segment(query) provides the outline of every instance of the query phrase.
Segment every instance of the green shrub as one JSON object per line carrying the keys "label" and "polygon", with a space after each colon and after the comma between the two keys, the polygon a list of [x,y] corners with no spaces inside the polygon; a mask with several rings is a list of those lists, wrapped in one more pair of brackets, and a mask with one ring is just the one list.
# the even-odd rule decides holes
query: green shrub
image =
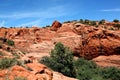
{"label": "green shrub", "polygon": [[95,63],[91,61],[86,60],[82,58],[80,58],[74,62],[74,66],[76,71],[76,78],[78,78],[80,80],[91,80],[95,75],[96,77],[98,73],[97,70],[99,70],[99,69]]}
{"label": "green shrub", "polygon": [[72,52],[68,49],[70,48],[65,47],[63,44],[59,43],[58,42],[55,46],[55,48],[51,51],[50,56],[51,57],[44,56],[46,57],[43,57],[40,61],[40,63],[42,63],[54,70],[59,72],[65,75],[70,77],[74,77],[80,80],[119,80],[120,76],[120,69],[115,68],[111,67],[113,68],[109,67],[111,68],[101,68],[99,67],[92,61],[85,60],[84,58],[80,58],[76,60],[73,59],[73,57]]}
{"label": "green shrub", "polygon": [[104,24],[105,22],[105,20],[103,19],[99,21],[99,24]]}
{"label": "green shrub", "polygon": [[54,70],[62,73],[67,76],[74,77],[75,77],[75,72],[73,64],[73,56],[71,50],[68,49],[70,48],[65,47],[63,44],[59,43],[58,42],[55,46],[55,48],[51,51],[50,56],[51,57],[43,57],[40,62],[44,64]]}
{"label": "green shrub", "polygon": [[103,68],[101,71],[101,75],[104,79],[115,80],[120,80],[120,69],[118,69],[114,67],[106,67],[108,68]]}
{"label": "green shrub", "polygon": [[18,62],[16,59],[8,58],[4,58],[0,59],[0,67],[1,69],[5,69],[15,65],[19,63]]}
{"label": "green shrub", "polygon": [[66,22],[62,22],[65,23],[71,23],[71,21],[64,21]]}
{"label": "green shrub", "polygon": [[106,79],[105,79],[102,77],[98,75],[98,76],[91,77],[93,78],[89,80],[108,80]]}
{"label": "green shrub", "polygon": [[7,44],[10,46],[14,46],[14,41],[12,40],[7,40]]}
{"label": "green shrub", "polygon": [[109,27],[109,30],[113,30],[115,29],[111,27],[110,29]]}
{"label": "green shrub", "polygon": [[120,21],[118,19],[114,19],[113,22],[118,23]]}
{"label": "green shrub", "polygon": [[91,20],[90,25],[95,26],[96,26],[96,21],[92,21]]}
{"label": "green shrub", "polygon": [[40,63],[42,63],[49,67],[53,69],[53,66],[55,62],[52,58],[46,56],[42,57],[42,59],[40,61]]}
{"label": "green shrub", "polygon": [[90,22],[90,20],[86,19],[85,19],[84,23],[87,24],[91,23]]}
{"label": "green shrub", "polygon": [[82,19],[79,20],[80,23],[84,23],[84,20]]}
{"label": "green shrub", "polygon": [[7,40],[7,44],[10,46],[14,46],[14,41],[12,40]]}
{"label": "green shrub", "polygon": [[112,67],[101,68],[97,66],[94,62],[86,60],[82,58],[79,58],[78,60],[74,62],[74,64],[76,72],[76,78],[78,78],[80,80],[119,80],[120,76],[120,69],[119,69]]}

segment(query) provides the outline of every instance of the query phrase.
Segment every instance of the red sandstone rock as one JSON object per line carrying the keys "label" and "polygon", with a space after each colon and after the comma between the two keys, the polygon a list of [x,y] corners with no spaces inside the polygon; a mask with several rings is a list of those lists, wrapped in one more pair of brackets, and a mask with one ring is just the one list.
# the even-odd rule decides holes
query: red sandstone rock
{"label": "red sandstone rock", "polygon": [[[44,28],[35,28],[37,27],[31,28],[15,28],[7,29],[1,28],[0,31],[1,31],[0,34],[1,37],[5,36],[5,34],[2,34],[7,32],[6,37],[6,38],[11,39],[15,41],[15,47],[21,50],[26,52],[26,51],[30,53],[29,55],[31,55],[35,54],[35,57],[37,57],[36,55],[40,54],[41,55],[46,54],[44,55],[49,55],[50,50],[53,49],[54,45],[58,42],[62,42],[65,45],[71,48],[75,55],[84,57],[88,59],[92,59],[101,55],[107,55],[120,54],[120,30],[114,30],[114,31],[106,29],[101,27],[101,25],[97,28],[95,28],[95,27],[82,24],[76,23],[64,23],[62,26],[59,22],[55,21],[51,29],[47,28],[43,29]],[[55,31],[50,30],[53,28],[54,29],[55,27]],[[104,25],[107,26],[108,23]],[[109,24],[108,27],[110,27]]]}
{"label": "red sandstone rock", "polygon": [[59,22],[58,21],[54,21],[52,25],[51,30],[55,31],[59,30],[57,29],[59,28],[63,25]]}
{"label": "red sandstone rock", "polygon": [[76,79],[67,77],[59,73],[55,72],[54,72],[45,66],[41,64],[37,63],[29,63],[31,64],[27,64],[27,67],[31,68],[33,70],[31,71],[28,69],[17,65],[12,67],[11,69],[5,70],[0,70],[0,80],[4,80],[8,79],[13,80],[18,77],[23,77],[28,79],[26,80],[45,80],[43,79],[48,80],[59,80],[57,79],[62,80],[78,80]]}
{"label": "red sandstone rock", "polygon": [[107,67],[110,66],[108,67],[112,66],[115,67],[120,68],[120,55],[112,55],[108,56],[100,56],[93,59],[93,61],[99,65],[99,66],[103,67]]}
{"label": "red sandstone rock", "polygon": [[[22,50],[23,51],[28,51],[29,53],[30,54],[22,55],[21,59],[24,60],[28,59],[26,58],[33,60],[33,62],[42,57],[47,55],[48,56],[51,50],[57,42],[61,42],[66,46],[70,47],[76,56],[80,56],[84,57],[88,59],[92,59],[94,61],[99,65],[104,67],[109,66],[111,66],[120,67],[119,59],[120,53],[120,30],[113,31],[111,30],[105,29],[100,26],[97,28],[95,28],[95,27],[77,23],[66,23],[62,25],[58,22],[56,20],[53,24],[51,29],[49,28],[44,28],[46,29],[34,27],[32,28],[9,28],[11,29],[0,28],[0,37],[4,37],[8,39],[11,39],[15,41],[15,47]],[[15,77],[22,77],[20,76],[26,77],[30,80],[44,79],[51,80],[75,80],[75,79],[63,76],[62,74],[55,72],[51,70],[45,66],[41,64],[35,63],[30,63],[25,65],[33,70],[34,71],[27,70],[26,68],[19,66],[14,66],[9,70],[0,70],[0,80],[4,80],[4,78],[6,75],[10,75],[8,77],[12,80],[14,80]],[[109,27],[112,25],[114,25],[113,23],[111,24],[106,23],[105,25]],[[8,46],[4,46],[3,44],[3,49],[6,50]],[[11,56],[10,53],[6,52],[5,53],[10,56]],[[9,49],[13,50],[15,49],[11,48]]]}

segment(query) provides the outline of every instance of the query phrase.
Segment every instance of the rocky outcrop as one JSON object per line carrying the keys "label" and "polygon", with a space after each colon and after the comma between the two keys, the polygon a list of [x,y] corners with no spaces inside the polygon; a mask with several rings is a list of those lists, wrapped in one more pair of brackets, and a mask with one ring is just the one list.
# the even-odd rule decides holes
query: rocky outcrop
{"label": "rocky outcrop", "polygon": [[67,77],[57,72],[55,72],[51,70],[44,65],[37,63],[30,63],[25,65],[27,66],[25,67],[23,67],[16,65],[11,68],[12,69],[0,70],[0,80],[5,80],[10,79],[11,80],[15,80],[15,78],[22,78],[20,77],[24,78],[27,78],[27,80],[59,80],[57,79],[62,80],[78,80],[76,79]]}
{"label": "rocky outcrop", "polygon": [[57,29],[59,28],[63,25],[59,22],[58,21],[54,21],[52,25],[51,30],[55,31],[59,30]]}
{"label": "rocky outcrop", "polygon": [[[21,60],[27,60],[34,63],[31,63],[25,65],[28,67],[22,67],[17,65],[12,67],[12,68],[4,70],[0,70],[0,80],[4,80],[7,78],[11,78],[9,79],[14,80],[15,77],[27,77],[28,79],[29,80],[45,80],[43,79],[50,80],[75,80],[77,79],[70,78],[63,75],[57,72],[55,72],[51,70],[45,66],[41,64],[37,63],[37,60],[44,56],[49,56],[50,51],[54,48],[54,45],[58,42],[62,42],[65,46],[70,47],[70,48],[74,53],[74,55],[79,57],[83,57],[87,59],[93,60],[95,62],[99,65],[104,67],[109,66],[111,66],[120,67],[120,62],[119,64],[120,58],[120,30],[111,30],[103,28],[104,25],[96,27],[91,26],[79,23],[66,23],[62,24],[57,21],[55,21],[52,25],[52,27],[46,28],[40,28],[36,27],[28,28],[0,28],[0,37],[4,38],[11,39],[15,42],[15,48],[13,47],[11,47],[5,44],[1,46],[0,51],[2,52],[9,57],[13,58],[15,53],[19,55]],[[108,22],[105,26],[111,26],[115,24],[113,22],[112,25],[109,25]],[[27,53],[29,54],[23,54],[23,52]],[[0,56],[0,58],[3,58],[3,56]]]}
{"label": "rocky outcrop", "polygon": [[99,56],[93,59],[94,62],[98,65],[102,67],[112,67],[110,66],[116,67],[120,69],[120,55],[111,55],[109,56]]}
{"label": "rocky outcrop", "polygon": [[[111,55],[116,54],[118,55],[120,51],[120,30],[109,30],[104,28],[100,26],[96,28],[96,27],[91,26],[79,23],[66,23],[62,24],[57,21],[55,21],[52,26],[51,28],[39,28],[35,27],[29,28],[17,28],[7,29],[1,28],[0,31],[2,31],[2,33],[0,33],[0,36],[3,37],[3,36],[9,39],[11,39],[15,41],[15,47],[16,47],[24,52],[27,52],[31,54],[29,56],[34,54],[36,55],[41,54],[49,55],[49,53],[54,46],[57,42],[61,42],[65,45],[71,48],[74,53],[76,56],[80,56],[84,57],[88,59],[92,59],[101,55]],[[106,24],[105,26],[107,26]],[[5,34],[2,34],[3,33]]]}

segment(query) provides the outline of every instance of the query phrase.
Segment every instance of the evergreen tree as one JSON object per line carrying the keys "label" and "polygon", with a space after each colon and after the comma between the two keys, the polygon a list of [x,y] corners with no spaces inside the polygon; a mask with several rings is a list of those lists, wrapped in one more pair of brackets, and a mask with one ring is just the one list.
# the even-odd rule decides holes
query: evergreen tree
{"label": "evergreen tree", "polygon": [[54,70],[62,73],[67,76],[74,77],[75,77],[75,72],[73,64],[73,56],[71,50],[67,47],[65,47],[62,43],[58,43],[54,46],[56,47],[51,51],[50,56],[51,57],[43,57],[40,62],[44,64]]}

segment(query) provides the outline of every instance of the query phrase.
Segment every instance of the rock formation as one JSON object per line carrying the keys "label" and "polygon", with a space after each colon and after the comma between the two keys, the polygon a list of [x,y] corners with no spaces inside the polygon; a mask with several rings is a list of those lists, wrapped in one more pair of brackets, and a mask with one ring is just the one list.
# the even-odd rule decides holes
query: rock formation
{"label": "rock formation", "polygon": [[52,25],[51,30],[55,31],[59,30],[57,29],[59,28],[63,25],[59,22],[58,21],[54,21]]}
{"label": "rock formation", "polygon": [[4,70],[0,70],[0,80],[6,80],[10,79],[11,80],[15,80],[15,78],[22,78],[20,77],[25,78],[28,80],[59,80],[57,79],[62,80],[78,80],[76,79],[67,77],[57,72],[55,72],[51,70],[44,65],[36,63],[30,63],[25,65],[28,67],[17,66],[19,65],[17,65],[13,66],[10,70],[8,69]]}
{"label": "rock formation", "polygon": [[[29,28],[7,28],[9,29],[1,28],[0,31],[0,37],[5,37],[5,38],[14,40],[16,48],[28,53],[30,53],[25,55],[28,57],[35,55],[34,56],[39,58],[40,57],[47,55],[49,55],[49,53],[54,46],[57,42],[61,42],[66,46],[70,47],[74,53],[75,56],[81,56],[86,58],[87,59],[92,59],[100,56],[104,56],[115,55],[119,56],[120,52],[120,30],[109,30],[110,27],[114,28],[114,23],[107,22],[106,24],[98,26],[98,27],[82,24],[78,22],[74,22],[61,24],[60,22],[56,21],[52,24],[52,27],[44,28],[39,28],[35,27]],[[103,26],[107,26],[108,27],[103,27]],[[23,58],[25,58],[24,56]]]}

